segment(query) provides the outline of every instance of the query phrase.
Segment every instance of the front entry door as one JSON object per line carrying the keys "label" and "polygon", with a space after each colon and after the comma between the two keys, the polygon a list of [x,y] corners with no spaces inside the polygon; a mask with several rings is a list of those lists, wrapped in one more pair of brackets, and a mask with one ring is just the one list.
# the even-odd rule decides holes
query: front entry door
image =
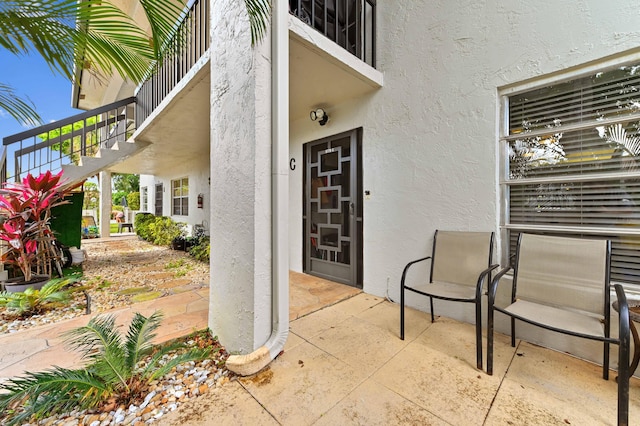
{"label": "front entry door", "polygon": [[362,225],[361,148],[361,130],[355,130],[305,144],[304,204],[303,211],[305,272],[341,283],[362,287]]}

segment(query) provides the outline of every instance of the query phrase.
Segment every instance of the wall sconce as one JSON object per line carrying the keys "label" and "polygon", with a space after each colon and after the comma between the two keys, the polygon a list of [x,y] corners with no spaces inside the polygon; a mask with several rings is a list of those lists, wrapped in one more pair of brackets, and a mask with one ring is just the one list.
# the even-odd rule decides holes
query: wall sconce
{"label": "wall sconce", "polygon": [[327,122],[329,118],[327,113],[321,108],[317,109],[310,112],[310,117],[312,121],[316,121],[319,120],[319,125],[324,126]]}

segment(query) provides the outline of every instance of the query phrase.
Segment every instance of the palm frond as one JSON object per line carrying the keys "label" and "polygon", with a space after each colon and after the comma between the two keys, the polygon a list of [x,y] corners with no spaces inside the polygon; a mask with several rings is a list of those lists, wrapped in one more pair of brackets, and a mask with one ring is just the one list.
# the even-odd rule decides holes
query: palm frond
{"label": "palm frond", "polygon": [[23,424],[33,415],[37,417],[69,411],[78,408],[87,408],[94,407],[112,394],[112,390],[101,381],[92,376],[88,370],[71,370],[57,367],[53,369],[36,373],[28,373],[24,376],[8,380],[0,384],[0,412],[8,416],[6,420],[8,425]]}
{"label": "palm frond", "polygon": [[185,0],[170,1],[162,0],[140,0],[140,3],[146,15],[151,27],[151,39],[149,41],[154,53],[154,60],[161,62],[165,57],[173,55],[185,44],[185,34],[179,31],[179,24],[186,17]]}
{"label": "palm frond", "polygon": [[142,357],[150,352],[153,347],[152,340],[156,336],[155,331],[160,325],[163,315],[160,311],[155,311],[151,316],[146,317],[138,313],[135,314],[130,325],[125,342],[126,362],[129,369],[133,370]]}
{"label": "palm frond", "polygon": [[102,353],[110,346],[121,346],[121,338],[115,329],[115,316],[111,315],[101,315],[91,319],[88,324],[71,330],[63,334],[67,343],[72,349],[77,350],[82,354],[83,358],[91,357],[96,353]]}
{"label": "palm frond", "polygon": [[[35,126],[42,123],[42,119],[36,111],[34,105],[18,97],[12,87],[5,84],[0,83],[0,109],[4,110],[16,120],[26,126]],[[0,28],[0,34],[2,31]]]}
{"label": "palm frond", "polygon": [[255,45],[259,40],[263,38],[267,28],[271,14],[271,2],[268,0],[244,0],[248,15],[249,15],[251,38],[252,45]]}
{"label": "palm frond", "polygon": [[0,45],[15,54],[27,54],[33,50],[37,51],[46,61],[53,70],[62,74],[70,79],[73,74],[73,54],[74,50],[72,33],[75,29],[75,15],[77,6],[75,0],[45,1],[26,1],[8,0],[0,3],[0,33],[4,35],[0,39]]}
{"label": "palm frond", "polygon": [[91,367],[95,373],[108,383],[118,383],[122,386],[127,387],[127,381],[133,371],[127,369],[126,352],[123,346],[121,337],[115,328],[115,317],[111,315],[101,315],[91,319],[87,325],[71,330],[64,334],[67,343],[72,349],[77,350],[82,354],[83,359],[88,359],[92,361]]}

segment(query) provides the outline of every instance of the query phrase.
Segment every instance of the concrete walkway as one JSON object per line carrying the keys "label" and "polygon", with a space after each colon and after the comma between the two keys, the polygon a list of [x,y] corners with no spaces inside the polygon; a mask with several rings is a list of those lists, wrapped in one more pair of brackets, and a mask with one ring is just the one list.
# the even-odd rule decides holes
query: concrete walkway
{"label": "concrete walkway", "polygon": [[[397,305],[363,293],[291,322],[290,333],[284,352],[263,371],[254,376],[240,379],[188,402],[161,420],[160,425],[397,425],[615,425],[617,417],[617,385],[613,371],[608,382],[601,379],[601,367],[567,355],[523,342],[512,348],[508,336],[497,335],[493,377],[475,368],[475,333],[472,325],[441,317],[432,324],[427,314],[413,310],[408,310],[405,342],[398,338],[399,309]],[[630,424],[640,424],[640,380],[631,380],[630,401]]]}
{"label": "concrete walkway", "polygon": [[[62,367],[76,367],[79,359],[75,352],[68,351],[61,336],[64,332],[87,324],[90,319],[98,314],[87,315],[49,325],[36,327],[11,334],[0,335],[0,382],[5,379],[19,375],[26,371],[39,371],[56,365]],[[147,316],[158,310],[162,311],[164,318],[156,333],[155,343],[161,343],[188,334],[193,331],[208,328],[209,287],[190,290],[185,290],[163,297],[106,312],[115,316],[117,325],[127,328],[136,311]],[[323,308],[360,293],[361,290],[308,275],[290,272],[291,301],[290,318],[292,320]],[[117,241],[113,239],[104,243],[112,244]]]}

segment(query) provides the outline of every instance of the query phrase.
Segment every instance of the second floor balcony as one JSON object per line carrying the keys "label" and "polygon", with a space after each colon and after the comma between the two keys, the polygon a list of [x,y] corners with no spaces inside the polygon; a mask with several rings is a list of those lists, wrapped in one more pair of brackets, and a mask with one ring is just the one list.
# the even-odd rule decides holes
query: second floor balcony
{"label": "second floor balcony", "polygon": [[289,7],[290,13],[309,25],[370,66],[375,68],[376,64],[376,0],[289,0]]}

